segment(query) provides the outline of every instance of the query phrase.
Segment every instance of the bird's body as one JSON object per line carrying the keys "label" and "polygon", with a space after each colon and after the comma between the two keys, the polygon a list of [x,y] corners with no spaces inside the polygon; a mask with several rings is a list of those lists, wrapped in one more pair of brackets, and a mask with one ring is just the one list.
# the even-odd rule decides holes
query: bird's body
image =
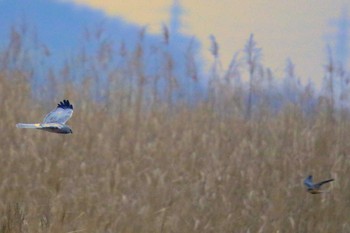
{"label": "bird's body", "polygon": [[16,124],[17,129],[18,128],[25,128],[42,130],[55,133],[63,134],[67,134],[72,133],[72,129],[67,125],[65,124],[71,117],[73,113],[73,105],[70,104],[69,100],[63,100],[58,104],[56,109],[52,110],[49,114],[47,114],[43,121],[43,123],[38,123],[32,124],[20,123]]}
{"label": "bird's body", "polygon": [[333,181],[334,181],[334,179],[330,179],[322,181],[318,183],[313,183],[313,180],[311,175],[310,175],[304,180],[304,184],[307,188],[307,191],[312,194],[317,194],[325,192],[326,191],[321,190],[321,186],[326,183]]}

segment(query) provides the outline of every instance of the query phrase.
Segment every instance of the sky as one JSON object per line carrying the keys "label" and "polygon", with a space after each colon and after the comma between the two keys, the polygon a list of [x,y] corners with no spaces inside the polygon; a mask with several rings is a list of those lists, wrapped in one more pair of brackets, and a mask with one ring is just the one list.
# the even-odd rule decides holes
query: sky
{"label": "sky", "polygon": [[[283,0],[248,0],[244,1],[238,0],[178,0],[184,9],[182,33],[195,36],[202,42],[202,52],[205,59],[210,59],[210,35],[214,35],[219,44],[221,60],[223,67],[227,66],[234,53],[242,50],[251,33],[253,33],[258,46],[262,49],[262,60],[264,65],[270,68],[276,75],[282,75],[286,61],[289,57],[295,64],[297,73],[303,81],[310,79],[317,83],[323,79],[323,66],[326,62],[326,48],[336,31],[331,21],[339,18],[344,8],[350,6],[347,0],[295,0],[291,1]],[[85,5],[104,11],[107,15],[123,17],[124,20],[141,25],[147,25],[148,30],[153,33],[160,33],[161,25],[169,22],[169,9],[174,0],[130,0],[126,1],[106,0],[63,0]]]}

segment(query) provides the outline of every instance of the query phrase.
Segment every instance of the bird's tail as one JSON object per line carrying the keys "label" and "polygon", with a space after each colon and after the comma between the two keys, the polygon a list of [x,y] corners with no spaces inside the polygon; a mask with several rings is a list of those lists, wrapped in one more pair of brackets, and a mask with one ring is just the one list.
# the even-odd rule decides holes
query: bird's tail
{"label": "bird's tail", "polygon": [[16,124],[16,127],[19,128],[27,128],[36,129],[40,128],[38,129],[42,128],[40,124],[39,123],[35,124],[17,123],[19,124]]}

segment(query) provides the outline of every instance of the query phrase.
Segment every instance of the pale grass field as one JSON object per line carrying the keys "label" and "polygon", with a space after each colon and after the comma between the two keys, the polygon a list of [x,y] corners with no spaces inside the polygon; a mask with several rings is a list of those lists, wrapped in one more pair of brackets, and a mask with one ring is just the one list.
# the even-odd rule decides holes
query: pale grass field
{"label": "pale grass field", "polygon": [[[237,117],[221,116],[215,113],[205,104],[192,109],[180,106],[171,113],[163,107],[146,113],[142,112],[138,123],[133,109],[117,114],[111,114],[96,104],[85,102],[77,94],[67,93],[75,108],[73,118],[68,122],[75,132],[71,135],[59,135],[33,130],[15,129],[15,123],[19,121],[36,121],[52,108],[46,109],[25,96],[29,96],[26,84],[7,81],[1,78],[1,139],[0,232],[302,232],[349,232],[350,200],[349,177],[349,120],[329,124],[321,115],[311,121],[303,118],[296,108],[288,108],[276,116],[268,116],[247,122]],[[306,192],[301,181],[310,173],[314,175],[316,180],[333,177],[336,181],[325,188],[330,191],[321,195],[312,195]]]}
{"label": "pale grass field", "polygon": [[[20,232],[37,233],[43,232],[60,233],[86,232],[90,233],[197,232],[350,232],[350,158],[350,120],[345,116],[331,121],[322,107],[317,114],[306,118],[296,105],[287,106],[276,115],[263,110],[250,120],[245,120],[236,112],[240,109],[237,98],[223,103],[224,109],[235,114],[223,114],[209,101],[191,108],[174,102],[171,107],[165,103],[147,106],[147,102],[140,94],[127,106],[123,92],[120,88],[110,94],[108,104],[95,102],[84,92],[87,88],[76,90],[68,83],[60,89],[62,94],[50,101],[38,101],[32,96],[26,74],[1,69],[0,75],[0,144],[0,233]],[[15,124],[19,122],[38,122],[65,97],[74,104],[74,115],[68,123],[73,129],[73,135],[60,135],[34,130],[16,129]],[[313,175],[316,181],[333,177],[335,181],[323,187],[330,192],[317,195],[307,193],[302,182],[309,173]],[[144,91],[140,83],[138,93]]]}

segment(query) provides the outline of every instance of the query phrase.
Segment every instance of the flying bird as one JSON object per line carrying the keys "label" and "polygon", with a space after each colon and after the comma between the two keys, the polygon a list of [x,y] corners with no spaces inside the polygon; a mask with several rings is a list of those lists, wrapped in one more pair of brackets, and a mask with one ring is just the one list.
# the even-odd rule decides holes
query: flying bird
{"label": "flying bird", "polygon": [[73,133],[72,129],[67,125],[65,124],[71,117],[73,113],[73,106],[74,105],[70,104],[69,100],[63,100],[58,104],[56,108],[46,115],[42,123],[28,124],[24,123],[20,123],[16,124],[17,129],[18,128],[24,128],[37,129],[55,133],[64,134],[68,134]]}
{"label": "flying bird", "polygon": [[333,181],[334,181],[334,179],[330,179],[322,181],[318,183],[313,183],[313,179],[312,175],[310,175],[304,180],[304,184],[307,188],[307,191],[312,194],[318,194],[323,192],[325,192],[321,190],[321,186],[326,183]]}

